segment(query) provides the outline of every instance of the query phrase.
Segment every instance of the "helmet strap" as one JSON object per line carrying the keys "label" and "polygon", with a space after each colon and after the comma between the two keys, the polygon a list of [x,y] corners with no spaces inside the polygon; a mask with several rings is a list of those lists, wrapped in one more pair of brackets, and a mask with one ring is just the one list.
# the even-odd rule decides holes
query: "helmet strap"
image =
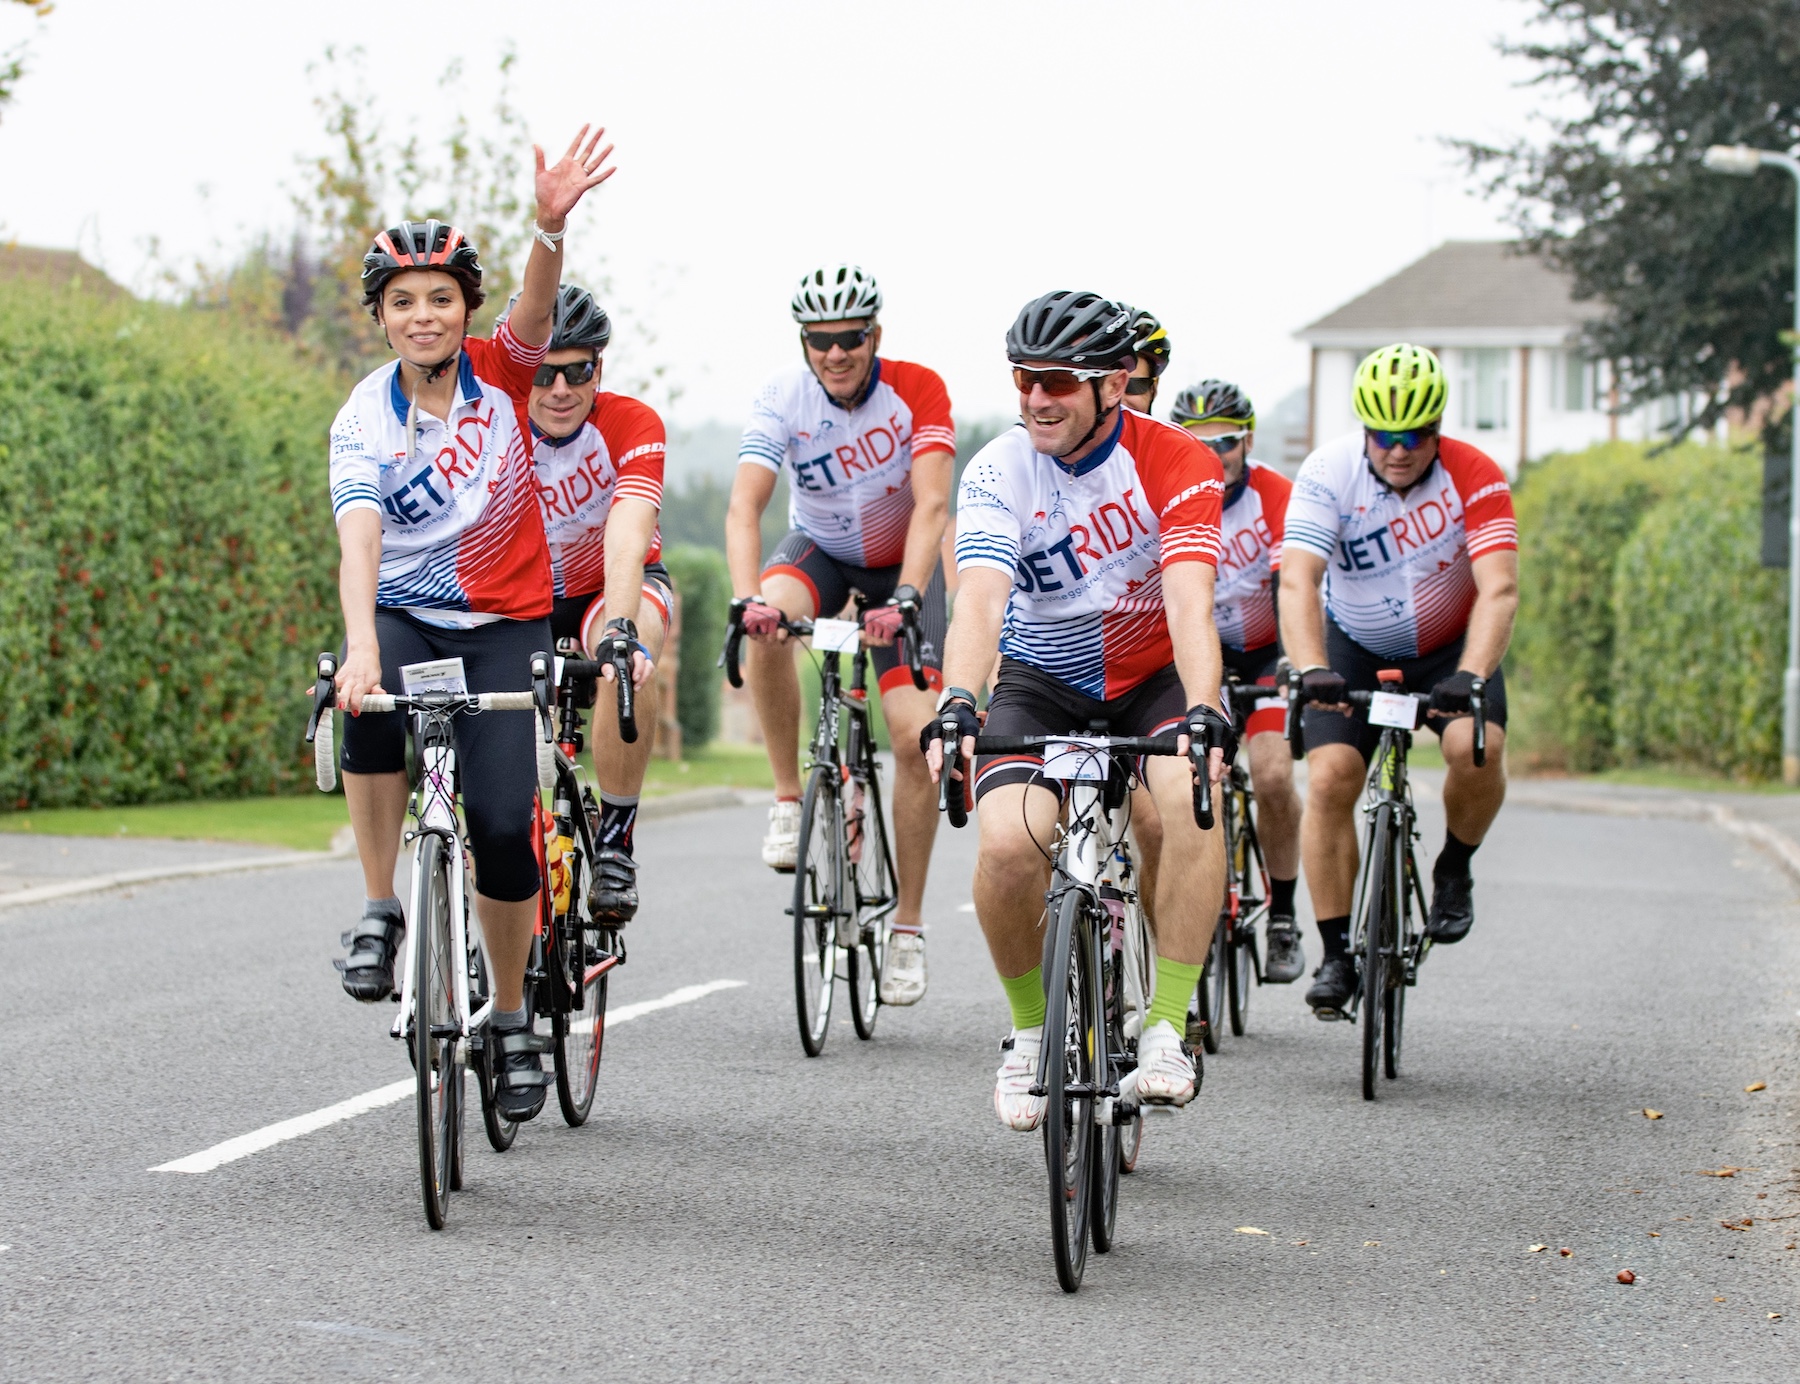
{"label": "helmet strap", "polygon": [[1089,384],[1093,393],[1096,410],[1096,416],[1094,422],[1080,440],[1067,451],[1055,459],[1061,461],[1081,450],[1096,434],[1102,425],[1114,410],[1102,407],[1098,380],[1089,380]]}

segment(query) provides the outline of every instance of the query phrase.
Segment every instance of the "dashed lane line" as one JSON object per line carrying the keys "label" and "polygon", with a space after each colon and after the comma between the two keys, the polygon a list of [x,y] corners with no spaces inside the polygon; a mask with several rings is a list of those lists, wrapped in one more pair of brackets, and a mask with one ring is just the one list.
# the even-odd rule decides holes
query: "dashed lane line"
{"label": "dashed lane line", "polygon": [[[204,1173],[276,1145],[402,1100],[415,1090],[415,1079],[410,1077],[303,1115],[288,1119],[222,1142],[200,1152],[150,1168],[149,1172]],[[745,986],[745,981],[723,979],[681,987],[661,997],[608,1010],[606,1018],[608,1029],[663,1009],[690,1003],[720,991]]]}

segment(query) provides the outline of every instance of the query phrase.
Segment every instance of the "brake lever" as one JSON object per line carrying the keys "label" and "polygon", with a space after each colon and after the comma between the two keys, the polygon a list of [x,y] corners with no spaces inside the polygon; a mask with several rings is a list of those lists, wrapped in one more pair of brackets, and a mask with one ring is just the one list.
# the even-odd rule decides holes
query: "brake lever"
{"label": "brake lever", "polygon": [[317,663],[317,678],[313,692],[313,704],[305,735],[305,743],[313,743],[321,716],[328,713],[336,705],[335,690],[335,678],[338,668],[336,656],[330,652],[320,653]]}

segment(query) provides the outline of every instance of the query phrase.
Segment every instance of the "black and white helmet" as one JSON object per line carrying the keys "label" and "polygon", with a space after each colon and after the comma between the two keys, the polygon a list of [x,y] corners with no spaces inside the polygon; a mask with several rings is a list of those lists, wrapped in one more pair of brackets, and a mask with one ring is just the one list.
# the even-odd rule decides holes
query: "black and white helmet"
{"label": "black and white helmet", "polygon": [[793,294],[790,307],[794,318],[800,324],[857,319],[875,320],[882,305],[882,296],[876,280],[859,266],[845,263],[822,267],[804,276]]}
{"label": "black and white helmet", "polygon": [[1135,351],[1134,312],[1090,292],[1056,291],[1035,299],[1021,310],[1006,337],[1008,359],[1015,364],[1038,361],[1091,369],[1129,368]]}

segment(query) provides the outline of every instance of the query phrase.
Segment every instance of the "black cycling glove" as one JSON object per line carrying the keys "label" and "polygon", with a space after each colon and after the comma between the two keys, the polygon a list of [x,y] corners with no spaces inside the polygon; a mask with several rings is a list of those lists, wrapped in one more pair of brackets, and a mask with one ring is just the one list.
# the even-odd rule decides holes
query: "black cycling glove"
{"label": "black cycling glove", "polygon": [[980,735],[981,726],[975,706],[961,697],[948,700],[923,726],[920,733],[921,753],[927,752],[932,742],[940,742],[946,738],[945,721],[953,721],[955,748],[959,750],[963,738]]}
{"label": "black cycling glove", "polygon": [[1428,714],[1438,716],[1451,716],[1468,714],[1471,710],[1470,697],[1473,685],[1480,675],[1466,670],[1458,670],[1434,685],[1430,693]]}
{"label": "black cycling glove", "polygon": [[1209,749],[1215,747],[1223,749],[1224,762],[1229,766],[1237,754],[1238,738],[1230,720],[1217,708],[1203,703],[1190,708],[1186,715],[1186,728],[1191,740],[1205,744]]}
{"label": "black cycling glove", "polygon": [[1307,670],[1302,674],[1301,683],[1302,700],[1330,706],[1344,703],[1347,693],[1347,683],[1343,676],[1324,666]]}

